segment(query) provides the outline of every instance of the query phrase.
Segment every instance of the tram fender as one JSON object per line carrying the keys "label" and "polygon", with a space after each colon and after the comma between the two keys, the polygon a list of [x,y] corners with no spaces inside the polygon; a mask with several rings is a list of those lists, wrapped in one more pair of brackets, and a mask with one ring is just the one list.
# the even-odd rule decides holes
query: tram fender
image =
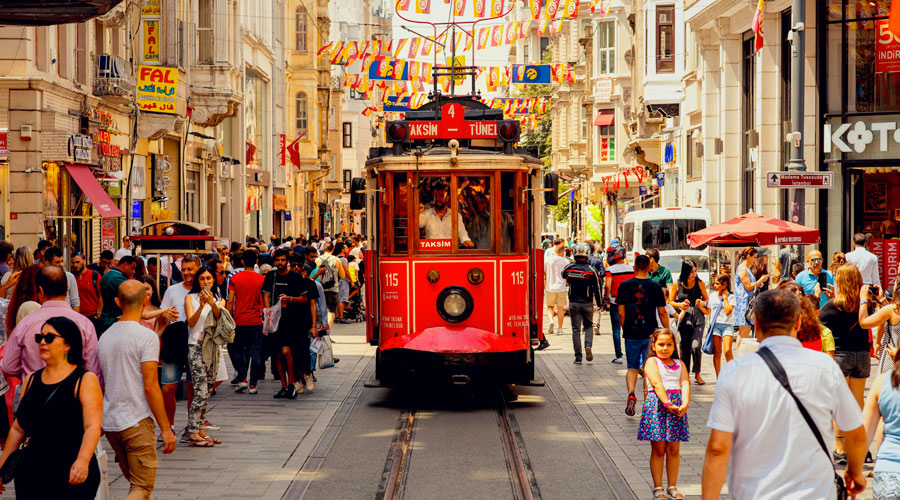
{"label": "tram fender", "polygon": [[529,339],[523,335],[508,335],[502,336],[493,332],[471,327],[440,326],[429,328],[407,335],[400,335],[383,339],[381,349],[386,350],[399,348],[427,352],[450,353],[486,353],[520,351],[529,348]]}

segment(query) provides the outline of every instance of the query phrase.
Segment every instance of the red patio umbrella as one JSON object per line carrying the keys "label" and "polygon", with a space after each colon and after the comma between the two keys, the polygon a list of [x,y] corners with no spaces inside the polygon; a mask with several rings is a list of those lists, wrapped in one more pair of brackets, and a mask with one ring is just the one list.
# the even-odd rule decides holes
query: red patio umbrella
{"label": "red patio umbrella", "polygon": [[751,212],[724,222],[687,235],[688,242],[692,248],[704,245],[719,246],[752,245],[797,245],[818,244],[820,240],[819,230]]}

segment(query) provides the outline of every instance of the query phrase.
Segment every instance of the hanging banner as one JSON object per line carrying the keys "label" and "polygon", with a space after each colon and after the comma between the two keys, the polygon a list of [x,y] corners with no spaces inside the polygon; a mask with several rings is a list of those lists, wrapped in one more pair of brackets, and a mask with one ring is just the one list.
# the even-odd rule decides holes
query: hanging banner
{"label": "hanging banner", "polygon": [[144,62],[159,62],[160,47],[159,36],[159,20],[144,20]]}
{"label": "hanging banner", "polygon": [[140,65],[138,70],[136,103],[139,109],[143,111],[172,114],[176,114],[175,105],[177,98],[177,91],[178,69],[176,68]]}
{"label": "hanging banner", "polygon": [[141,14],[144,16],[161,16],[161,0],[145,0],[141,9]]}
{"label": "hanging banner", "polygon": [[515,65],[512,74],[512,83],[517,84],[545,84],[551,82],[551,69],[550,65]]}

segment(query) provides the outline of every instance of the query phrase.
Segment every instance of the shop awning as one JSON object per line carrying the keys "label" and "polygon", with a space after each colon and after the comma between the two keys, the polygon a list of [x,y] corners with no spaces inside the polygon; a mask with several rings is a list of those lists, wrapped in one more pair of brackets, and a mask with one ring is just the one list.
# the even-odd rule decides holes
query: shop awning
{"label": "shop awning", "polygon": [[604,110],[599,110],[597,114],[593,123],[594,126],[608,126],[614,124],[615,114],[615,109],[602,109]]}
{"label": "shop awning", "polygon": [[99,212],[102,218],[110,218],[125,217],[119,209],[96,179],[89,166],[71,164],[67,163],[65,166],[70,175],[91,203]]}

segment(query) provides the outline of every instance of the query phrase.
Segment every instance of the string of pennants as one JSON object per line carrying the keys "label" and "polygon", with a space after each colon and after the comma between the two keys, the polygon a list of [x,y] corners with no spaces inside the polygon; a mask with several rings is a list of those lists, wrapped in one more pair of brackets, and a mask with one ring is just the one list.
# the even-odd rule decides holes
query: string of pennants
{"label": "string of pennants", "polygon": [[629,188],[630,186],[628,176],[629,174],[634,175],[638,184],[642,183],[647,177],[647,170],[642,166],[636,166],[632,168],[616,174],[602,177],[603,187],[603,191],[606,195],[611,190],[615,191],[620,189],[621,180],[624,180],[624,187]]}
{"label": "string of pennants", "polygon": [[[461,31],[456,33],[454,42],[457,54],[472,50],[473,43],[477,50],[516,43],[519,38],[525,38],[533,21],[537,20],[539,36],[558,33],[564,19],[577,17],[579,0],[566,0],[565,15],[559,16],[559,7],[562,0],[547,0],[544,18],[537,15],[523,21],[516,21],[479,28],[474,36]],[[399,59],[404,53],[409,60],[418,56],[429,57],[447,43],[448,34],[444,33],[435,40],[419,37],[390,40],[356,41],[329,41],[317,51],[319,56],[327,51],[332,64],[351,64],[356,58],[362,58],[367,54],[375,57],[383,55]],[[595,12],[596,7],[600,7],[601,17],[608,13],[610,0],[591,0],[591,12]],[[420,13],[430,13],[430,0],[415,0],[418,13],[420,4],[426,4]],[[540,14],[542,0],[529,0],[533,14],[535,7]],[[455,10],[460,3],[464,11],[466,0],[453,0]],[[492,13],[494,4],[498,2],[502,14],[503,0],[486,0],[491,2]],[[473,5],[480,5],[484,8],[484,0],[473,0]],[[406,0],[407,8],[413,0]],[[404,10],[401,1],[400,10]]]}
{"label": "string of pennants", "polygon": [[[516,0],[444,0],[444,3],[451,3],[454,16],[463,16],[471,13],[475,18],[496,17],[506,14],[507,4],[513,4]],[[559,17],[577,17],[581,0],[528,0],[529,9],[533,19],[540,19],[543,12],[543,18],[548,19]],[[431,14],[431,0],[400,0],[396,9],[401,12],[410,11],[411,4],[415,3],[415,12],[419,14]],[[590,8],[592,15],[598,11],[603,15],[609,12],[610,0],[590,0]],[[467,8],[467,4],[471,1],[471,12]]]}

